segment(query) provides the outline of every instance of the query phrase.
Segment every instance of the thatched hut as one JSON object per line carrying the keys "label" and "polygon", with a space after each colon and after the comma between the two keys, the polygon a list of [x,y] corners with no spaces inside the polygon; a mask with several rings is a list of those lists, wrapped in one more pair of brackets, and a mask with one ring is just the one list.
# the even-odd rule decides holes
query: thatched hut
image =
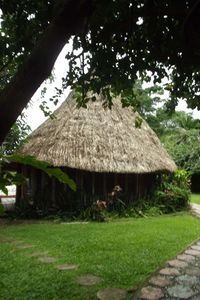
{"label": "thatched hut", "polygon": [[[30,180],[29,196],[36,203],[45,201],[45,205],[51,206],[55,206],[65,209],[74,210],[78,207],[84,208],[95,199],[106,199],[116,184],[122,187],[124,196],[128,202],[132,201],[136,198],[145,196],[151,190],[157,175],[162,172],[173,172],[176,168],[175,164],[163,147],[157,136],[143,119],[140,129],[135,127],[135,121],[139,115],[130,108],[122,108],[121,102],[119,98],[114,99],[112,109],[104,108],[102,96],[98,96],[95,102],[91,101],[87,103],[87,108],[78,108],[72,92],[63,104],[54,113],[55,119],[48,119],[31,134],[28,142],[21,150],[22,154],[33,155],[38,159],[48,161],[52,166],[61,167],[76,181],[78,188],[77,192],[73,193],[69,188],[49,178],[36,169],[24,169],[22,170]],[[18,201],[24,196],[23,186],[17,195]]]}

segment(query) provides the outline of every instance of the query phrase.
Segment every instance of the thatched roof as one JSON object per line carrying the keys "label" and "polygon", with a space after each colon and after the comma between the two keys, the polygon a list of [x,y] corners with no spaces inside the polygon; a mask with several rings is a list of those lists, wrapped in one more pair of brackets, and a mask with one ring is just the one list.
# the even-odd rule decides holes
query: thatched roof
{"label": "thatched roof", "polygon": [[144,120],[140,129],[135,127],[135,118],[139,115],[130,108],[123,108],[119,98],[113,100],[113,104],[112,110],[103,108],[102,101],[100,95],[95,102],[89,101],[87,108],[82,108],[78,109],[71,93],[66,100],[55,112],[56,119],[48,119],[31,134],[28,143],[22,148],[22,153],[35,156],[38,160],[44,160],[55,166],[65,166],[89,171],[102,172],[129,173],[145,173],[159,171],[175,171],[176,165],[165,150],[154,132]]}

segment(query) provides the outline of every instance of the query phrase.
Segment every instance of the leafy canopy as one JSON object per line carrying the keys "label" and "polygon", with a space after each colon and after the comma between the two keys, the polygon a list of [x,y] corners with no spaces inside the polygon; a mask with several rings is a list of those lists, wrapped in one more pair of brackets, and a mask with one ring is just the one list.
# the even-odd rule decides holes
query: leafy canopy
{"label": "leafy canopy", "polygon": [[[199,173],[200,171],[200,120],[194,119],[192,115],[183,111],[175,111],[171,113],[167,110],[166,100],[163,99],[163,91],[161,87],[151,86],[147,88],[142,87],[141,82],[137,81],[133,88],[135,99],[134,103],[137,103],[136,108],[140,114],[157,134],[173,159],[178,167],[179,168],[189,171],[190,174]],[[132,97],[127,97],[127,100],[131,106],[134,99]],[[164,102],[164,106],[159,106]]]}
{"label": "leafy canopy", "polygon": [[[98,92],[101,90],[108,98],[109,105],[111,101],[110,93],[126,93],[131,91],[133,82],[139,76],[148,80],[152,79],[156,82],[160,82],[163,77],[168,77],[169,81],[166,87],[172,94],[171,108],[176,105],[178,97],[186,98],[190,107],[200,108],[199,94],[200,90],[199,83],[200,78],[199,67],[200,58],[199,25],[199,16],[200,6],[199,1],[191,0],[174,1],[141,0],[130,1],[116,0],[84,0],[91,8],[92,14],[85,15],[86,25],[80,30],[71,34],[73,46],[72,52],[65,55],[70,65],[70,69],[63,81],[63,86],[79,86],[82,94],[86,95],[87,90],[91,89]],[[27,0],[0,0],[0,8],[2,12],[0,51],[0,80],[2,88],[8,83],[13,75],[31,53],[38,40],[57,14],[63,3],[70,2],[62,0],[37,1]]]}

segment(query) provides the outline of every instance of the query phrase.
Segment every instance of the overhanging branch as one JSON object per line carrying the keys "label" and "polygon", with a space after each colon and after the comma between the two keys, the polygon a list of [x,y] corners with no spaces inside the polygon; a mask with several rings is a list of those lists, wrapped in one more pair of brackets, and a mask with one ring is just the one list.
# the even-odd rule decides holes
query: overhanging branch
{"label": "overhanging branch", "polygon": [[85,30],[85,26],[89,19],[92,13],[92,0],[66,0],[61,10],[47,29],[42,38],[31,54],[30,56],[24,64],[12,79],[5,89],[0,92],[0,105],[1,109],[0,114],[0,144],[2,143],[12,125],[20,114],[38,88],[42,83],[50,74],[56,59],[60,52],[71,36]]}

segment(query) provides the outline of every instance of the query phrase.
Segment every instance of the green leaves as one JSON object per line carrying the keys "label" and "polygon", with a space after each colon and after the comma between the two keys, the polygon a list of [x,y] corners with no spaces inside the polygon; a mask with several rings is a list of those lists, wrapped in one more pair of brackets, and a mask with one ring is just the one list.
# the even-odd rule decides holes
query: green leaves
{"label": "green leaves", "polygon": [[5,171],[0,174],[0,190],[7,195],[8,193],[8,191],[7,186],[12,185],[18,185],[23,183],[25,179],[23,175],[15,173],[16,172],[14,172]]}
{"label": "green leaves", "polygon": [[141,127],[143,120],[143,119],[137,116],[135,119],[135,127],[137,128],[141,128]]}
{"label": "green leaves", "polygon": [[[186,98],[191,108],[200,107],[200,87],[199,82],[200,74],[198,65],[199,57],[199,46],[196,31],[188,35],[186,40],[190,40],[189,49],[185,40],[185,34],[191,31],[187,28],[189,19],[193,29],[197,27],[195,16],[190,14],[193,9],[194,1],[126,1],[118,0],[113,1],[97,0],[88,2],[88,6],[92,6],[93,14],[89,17],[85,12],[86,27],[77,34],[72,33],[73,50],[65,56],[70,64],[62,86],[83,87],[85,96],[90,89],[97,93],[108,88],[118,94],[130,87],[139,76],[155,82],[161,82],[162,78],[170,77],[170,81],[166,87],[172,95],[170,107],[174,107],[179,97]],[[29,0],[14,0],[6,1],[0,0],[1,16],[0,64],[2,67],[0,73],[0,86],[4,87],[27,58],[52,20],[58,13],[63,4],[62,0],[37,1]],[[44,103],[42,107],[46,113],[48,105]],[[108,107],[112,104],[108,100]],[[76,1],[78,6],[81,1]],[[52,50],[52,55],[56,54]],[[56,97],[53,102],[57,102]]]}
{"label": "green leaves", "polygon": [[8,156],[7,155],[6,159],[12,162],[20,163],[21,164],[30,166],[41,170],[47,174],[48,174],[48,176],[56,178],[59,181],[63,183],[68,185],[73,191],[76,191],[76,183],[64,172],[59,168],[55,168],[53,167],[48,163],[47,162],[38,160],[32,156],[25,156],[17,154],[12,155]]}
{"label": "green leaves", "polygon": [[0,149],[0,155],[6,154],[4,155],[9,155],[16,151],[24,142],[31,130],[29,125],[27,125],[26,121],[26,117],[23,113],[20,118],[19,117],[10,130],[4,141],[3,145]]}
{"label": "green leaves", "polygon": [[[165,146],[167,150],[170,154],[179,168],[183,168],[192,173],[196,173],[200,172],[200,145],[199,141],[200,141],[199,129],[191,128],[192,124],[190,119],[187,123],[181,121],[177,127],[171,127],[166,128],[165,132],[162,136],[161,139]],[[193,125],[198,127],[199,125],[197,120],[194,120]],[[185,128],[180,126],[180,124],[184,124]],[[172,118],[171,125],[172,125],[173,120]]]}

